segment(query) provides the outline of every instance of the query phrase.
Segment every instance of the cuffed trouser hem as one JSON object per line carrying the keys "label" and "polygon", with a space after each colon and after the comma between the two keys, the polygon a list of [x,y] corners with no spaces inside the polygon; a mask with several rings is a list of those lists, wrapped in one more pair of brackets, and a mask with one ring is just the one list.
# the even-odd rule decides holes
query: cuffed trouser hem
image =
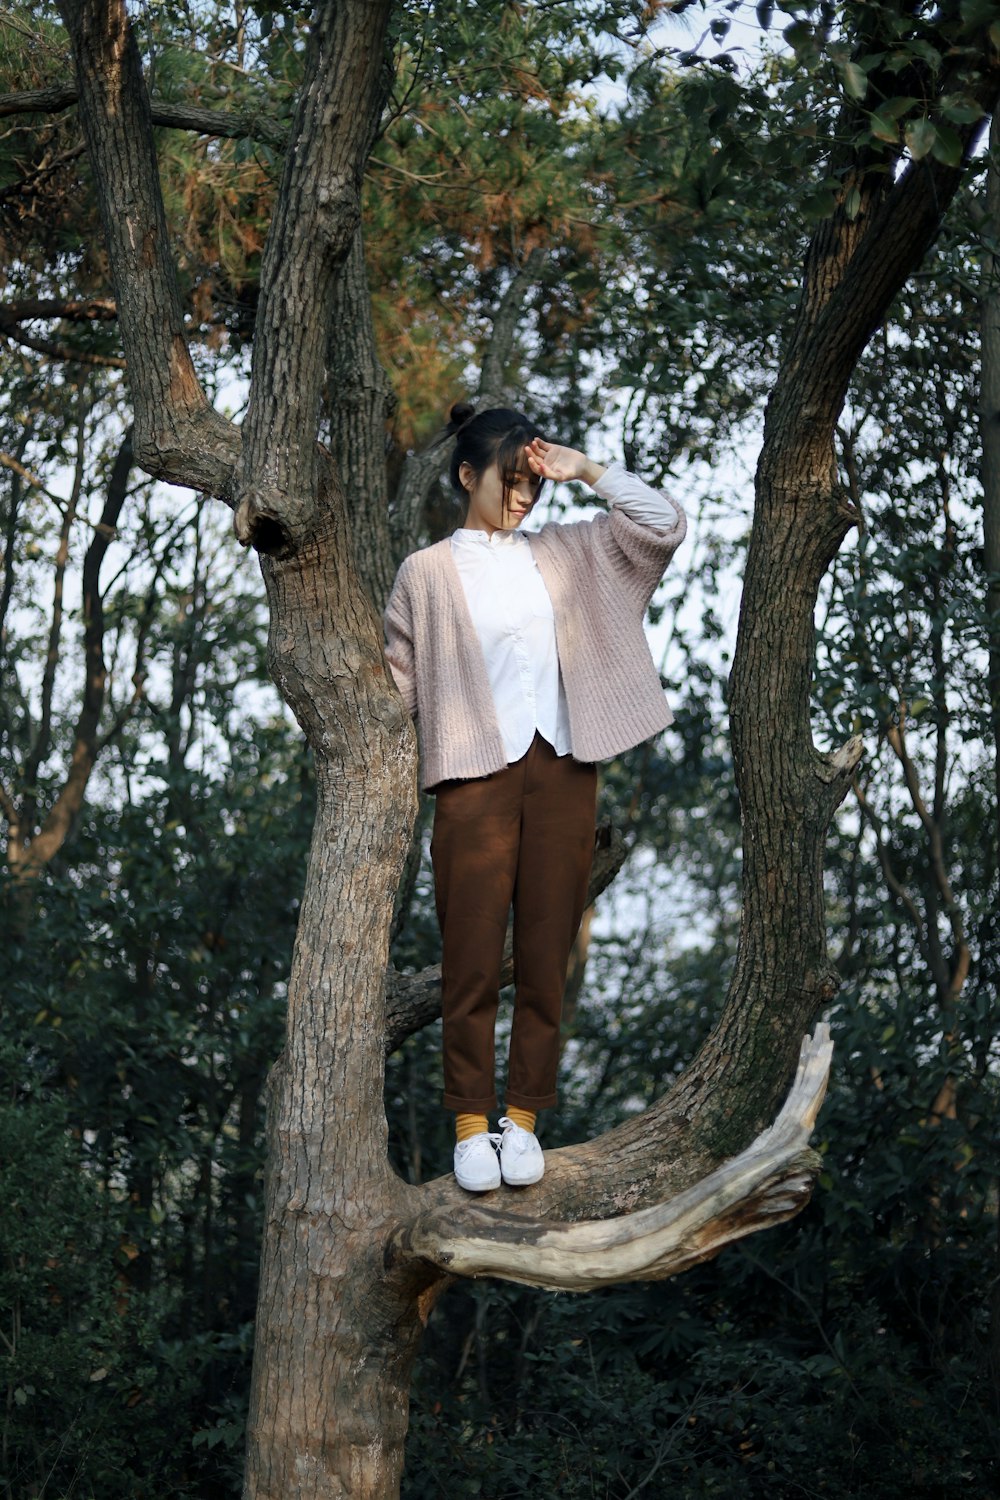
{"label": "cuffed trouser hem", "polygon": [[512,1106],[536,1112],[540,1110],[553,1107],[557,1102],[557,1093],[553,1092],[542,1096],[532,1096],[509,1090],[505,1090],[505,1106]]}
{"label": "cuffed trouser hem", "polygon": [[443,1107],[462,1113],[484,1113],[495,1110],[497,1106],[497,1097],[495,1091],[490,1095],[472,1099],[464,1099],[456,1095],[444,1092],[442,1098]]}

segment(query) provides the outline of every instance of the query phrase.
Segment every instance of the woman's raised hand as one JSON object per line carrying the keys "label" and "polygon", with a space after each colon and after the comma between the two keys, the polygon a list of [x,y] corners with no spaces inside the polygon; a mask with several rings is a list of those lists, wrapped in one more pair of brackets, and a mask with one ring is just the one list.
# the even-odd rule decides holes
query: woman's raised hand
{"label": "woman's raised hand", "polygon": [[525,445],[524,452],[532,471],[542,476],[557,481],[566,481],[583,477],[588,465],[586,455],[569,447],[549,443],[537,436]]}

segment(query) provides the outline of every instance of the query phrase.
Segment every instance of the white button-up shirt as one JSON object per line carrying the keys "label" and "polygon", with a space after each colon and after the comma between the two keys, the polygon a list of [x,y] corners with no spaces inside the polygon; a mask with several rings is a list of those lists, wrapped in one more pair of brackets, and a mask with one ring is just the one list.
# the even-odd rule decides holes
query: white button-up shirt
{"label": "white button-up shirt", "polygon": [[[450,537],[452,552],[482,649],[508,763],[518,759],[527,752],[537,728],[560,756],[570,752],[568,711],[558,660],[553,607],[525,534],[520,528],[490,533],[478,528],[457,528]],[[677,524],[678,510],[668,496],[646,484],[616,460],[591,488],[611,506],[618,505],[634,520],[658,529],[671,529]]]}

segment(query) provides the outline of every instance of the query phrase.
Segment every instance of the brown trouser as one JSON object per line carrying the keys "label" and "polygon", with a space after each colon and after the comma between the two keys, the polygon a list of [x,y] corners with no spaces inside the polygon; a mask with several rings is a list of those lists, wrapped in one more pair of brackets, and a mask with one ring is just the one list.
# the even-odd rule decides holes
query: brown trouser
{"label": "brown trouser", "polygon": [[594,850],[597,785],[597,764],[560,756],[538,731],[523,757],[488,777],[438,782],[431,847],[437,914],[442,936],[443,1104],[456,1111],[482,1112],[496,1107],[494,1038],[502,954],[510,908],[513,903],[514,1016],[510,1042],[506,1104],[535,1111],[555,1104],[562,1004],[569,954],[582,918]]}

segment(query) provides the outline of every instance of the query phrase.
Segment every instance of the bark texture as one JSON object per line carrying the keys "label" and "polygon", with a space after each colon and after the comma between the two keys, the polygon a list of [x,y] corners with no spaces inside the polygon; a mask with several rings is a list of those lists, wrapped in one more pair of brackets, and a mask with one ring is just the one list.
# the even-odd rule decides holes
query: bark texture
{"label": "bark texture", "polygon": [[355,564],[362,582],[380,612],[387,601],[399,562],[390,531],[387,462],[388,421],[397,403],[388,375],[379,360],[365,261],[363,233],[360,223],[336,281],[328,334],[325,405],[329,420],[331,453],[347,497]]}
{"label": "bark texture", "polygon": [[[153,98],[150,102],[150,118],[154,125],[225,138],[253,138],[280,150],[288,143],[288,124],[261,111],[243,110],[212,110],[179,102]],[[0,119],[22,113],[58,113],[78,102],[78,91],[75,85],[67,83],[40,89],[8,94],[0,97]]]}
{"label": "bark texture", "polygon": [[273,673],[317,752],[318,807],[290,977],[286,1046],[269,1083],[266,1212],[248,1441],[246,1495],[274,1497],[394,1494],[398,1482],[406,1421],[408,1372],[422,1324],[411,1271],[388,1285],[382,1260],[381,1239],[405,1207],[408,1191],[389,1169],[384,1108],[384,990],[392,902],[416,807],[416,757],[412,728],[398,695],[388,692],[374,613],[352,570],[342,500],[335,521],[285,559],[263,561],[273,624],[269,647]]}

